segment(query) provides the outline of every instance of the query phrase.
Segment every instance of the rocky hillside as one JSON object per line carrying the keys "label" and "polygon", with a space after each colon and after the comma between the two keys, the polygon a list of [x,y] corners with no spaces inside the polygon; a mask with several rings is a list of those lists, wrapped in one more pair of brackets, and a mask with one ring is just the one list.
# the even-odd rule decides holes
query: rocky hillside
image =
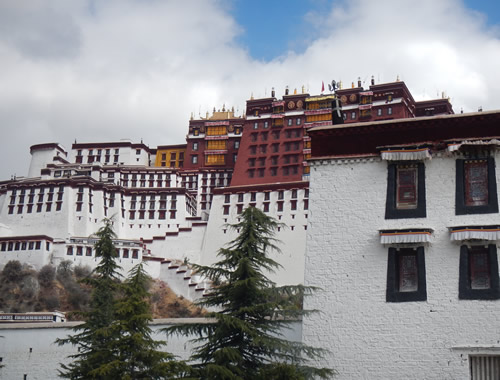
{"label": "rocky hillside", "polygon": [[[16,261],[9,261],[0,273],[0,311],[7,312],[19,312],[50,311],[59,310],[64,312],[83,311],[88,310],[91,289],[80,281],[85,277],[91,275],[90,268],[78,266],[73,267],[71,261],[64,261],[57,268],[49,265],[44,266],[39,272]],[[165,283],[159,280],[155,280],[151,282],[150,295],[150,301],[153,318],[197,317],[203,315],[203,311],[182,297],[178,297]],[[72,318],[70,313],[68,319]]]}

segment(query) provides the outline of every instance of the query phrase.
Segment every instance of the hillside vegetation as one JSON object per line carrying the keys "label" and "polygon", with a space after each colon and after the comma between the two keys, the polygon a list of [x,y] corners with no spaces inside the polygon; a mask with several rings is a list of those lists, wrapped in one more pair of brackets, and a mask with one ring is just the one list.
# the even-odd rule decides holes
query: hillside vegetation
{"label": "hillside vegetation", "polygon": [[[44,266],[38,271],[16,260],[8,262],[0,273],[0,312],[34,312],[59,310],[65,312],[88,311],[91,294],[91,289],[79,280],[91,275],[91,268],[84,266],[73,266],[71,261],[63,261],[56,267],[49,265]],[[151,295],[149,301],[152,313],[154,318],[166,318],[197,317],[203,315],[202,310],[183,297],[179,297],[169,288],[167,284],[159,280],[153,280],[148,291]],[[77,316],[73,316],[67,313],[68,319],[82,319]]]}

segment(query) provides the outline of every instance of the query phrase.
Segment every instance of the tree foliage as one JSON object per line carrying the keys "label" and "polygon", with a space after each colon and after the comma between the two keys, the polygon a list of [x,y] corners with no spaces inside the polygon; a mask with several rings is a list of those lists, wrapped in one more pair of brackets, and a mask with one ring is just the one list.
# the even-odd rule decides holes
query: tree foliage
{"label": "tree foliage", "polygon": [[114,234],[110,220],[105,220],[105,224],[96,234],[99,239],[95,245],[96,255],[102,259],[90,276],[81,280],[92,287],[91,304],[90,312],[79,312],[86,319],[85,323],[74,327],[74,335],[56,341],[59,345],[70,344],[78,346],[78,353],[70,356],[72,362],[67,365],[62,364],[59,376],[70,379],[128,379],[169,379],[183,368],[183,364],[176,362],[170,354],[157,350],[165,342],[157,342],[152,339],[148,324],[152,319],[147,300],[149,296],[148,289],[151,280],[144,271],[141,263],[130,272],[130,278],[123,284],[119,283],[119,267],[116,261],[116,249],[113,243]]}
{"label": "tree foliage", "polygon": [[215,319],[217,323],[207,324],[188,324],[169,327],[165,331],[168,335],[175,334],[198,337],[193,341],[197,344],[191,357],[192,365],[191,376],[198,379],[228,380],[291,379],[327,378],[333,374],[332,370],[325,368],[317,368],[307,365],[308,361],[322,354],[322,350],[283,339],[282,331],[306,312],[296,306],[294,297],[312,289],[301,286],[278,287],[264,274],[278,269],[280,265],[268,256],[269,249],[279,251],[273,236],[279,224],[259,210],[250,206],[241,215],[241,222],[230,226],[240,232],[236,239],[229,243],[228,247],[220,249],[218,256],[222,259],[212,266],[194,266],[198,272],[211,280],[214,285],[213,292],[198,304],[211,309],[219,310],[206,315]]}
{"label": "tree foliage", "polygon": [[152,321],[152,315],[147,301],[150,296],[148,289],[152,280],[144,270],[142,262],[131,270],[128,278],[124,285],[124,293],[121,299],[116,303],[115,312],[115,321],[112,327],[112,334],[117,337],[111,344],[112,351],[116,353],[116,358],[112,364],[114,379],[172,379],[179,373],[183,372],[185,367],[182,363],[175,361],[173,355],[158,349],[166,343],[162,341],[155,341],[152,337],[152,331],[148,323]]}
{"label": "tree foliage", "polygon": [[16,282],[21,280],[23,276],[23,272],[22,265],[19,260],[12,260],[8,262],[7,262],[4,267],[2,271],[2,275],[5,280],[11,282]]}
{"label": "tree foliage", "polygon": [[[60,376],[69,379],[103,379],[110,378],[108,364],[114,360],[114,354],[109,349],[113,337],[111,333],[111,325],[114,319],[114,303],[117,290],[118,266],[115,260],[116,252],[113,242],[114,234],[110,220],[105,220],[105,224],[96,234],[99,239],[95,244],[96,256],[101,258],[100,262],[93,272],[93,276],[82,280],[92,286],[91,305],[90,311],[80,313],[86,318],[86,322],[73,328],[75,334],[64,339],[57,340],[58,345],[69,344],[78,346],[79,353],[69,356],[74,360],[67,365],[61,364]],[[62,276],[68,268],[64,268],[61,272]]]}

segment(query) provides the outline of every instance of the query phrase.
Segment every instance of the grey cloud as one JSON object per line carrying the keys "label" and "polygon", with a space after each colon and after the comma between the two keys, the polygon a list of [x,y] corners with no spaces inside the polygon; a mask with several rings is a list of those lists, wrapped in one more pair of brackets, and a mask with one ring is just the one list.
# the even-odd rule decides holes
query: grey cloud
{"label": "grey cloud", "polygon": [[18,3],[6,1],[0,2],[0,39],[14,48],[21,54],[27,58],[34,59],[51,59],[72,58],[78,55],[82,43],[81,32],[71,15],[50,6],[41,7],[35,0],[31,4],[22,0]]}

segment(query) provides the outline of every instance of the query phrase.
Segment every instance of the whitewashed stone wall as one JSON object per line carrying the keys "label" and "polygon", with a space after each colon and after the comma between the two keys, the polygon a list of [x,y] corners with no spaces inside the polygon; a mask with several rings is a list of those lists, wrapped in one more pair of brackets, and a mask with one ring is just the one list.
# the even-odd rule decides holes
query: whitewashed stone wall
{"label": "whitewashed stone wall", "polygon": [[[291,210],[291,196],[292,190],[284,190],[283,211],[278,211],[277,205],[279,191],[270,192],[270,205],[268,215],[273,217],[279,222],[285,225],[276,233],[275,237],[278,241],[277,245],[282,253],[271,252],[271,257],[283,267],[274,273],[269,274],[270,279],[280,285],[304,283],[304,258],[306,229],[309,211],[304,209],[304,199],[309,200],[305,195],[305,189],[297,189],[297,210]],[[240,220],[236,205],[242,204],[244,209],[252,203],[258,208],[263,210],[264,192],[257,192],[255,202],[250,201],[251,193],[245,193],[243,202],[238,202],[238,194],[231,194],[230,203],[225,203],[225,195],[214,195],[201,255],[201,264],[210,265],[218,260],[217,255],[218,250],[237,236],[237,231],[232,230],[224,225],[238,223]],[[224,215],[224,205],[229,205],[229,215]]]}
{"label": "whitewashed stone wall", "polygon": [[[75,321],[70,323],[45,324],[30,324],[11,326],[4,324],[0,325],[0,335],[5,338],[0,338],[0,356],[5,367],[0,370],[0,378],[11,380],[23,379],[26,374],[28,380],[49,380],[58,378],[57,374],[61,363],[68,363],[67,356],[76,353],[76,349],[70,345],[59,346],[53,342],[58,338],[63,338],[72,333],[70,327],[75,325]],[[166,335],[159,331],[175,323],[189,323],[190,319],[170,319],[168,320],[156,320],[152,326],[154,333],[153,337],[157,340],[167,340],[167,344],[161,348],[184,360],[190,356],[192,345],[188,342],[188,338],[173,336],[166,339]],[[301,322],[295,322],[290,330],[284,331],[284,338],[293,341],[301,341]],[[200,319],[193,319],[199,322]]]}
{"label": "whitewashed stone wall", "polygon": [[[435,157],[430,161],[425,161],[427,218],[384,220],[387,185],[387,163],[376,159],[314,162],[311,169],[310,197],[311,201],[305,268],[306,285],[318,286],[323,289],[305,300],[305,308],[322,310],[322,314],[310,316],[304,320],[303,339],[305,343],[322,346],[331,352],[322,363],[339,371],[336,379],[395,379],[469,379],[468,354],[473,353],[500,354],[500,301],[458,300],[460,244],[450,241],[448,226],[500,224],[500,214],[455,215],[455,157]],[[381,246],[378,229],[402,229],[411,227],[435,229],[431,243],[425,247],[425,262],[427,281],[427,301],[391,303],[386,302],[388,246]],[[498,151],[495,156],[497,183],[500,176]]]}

